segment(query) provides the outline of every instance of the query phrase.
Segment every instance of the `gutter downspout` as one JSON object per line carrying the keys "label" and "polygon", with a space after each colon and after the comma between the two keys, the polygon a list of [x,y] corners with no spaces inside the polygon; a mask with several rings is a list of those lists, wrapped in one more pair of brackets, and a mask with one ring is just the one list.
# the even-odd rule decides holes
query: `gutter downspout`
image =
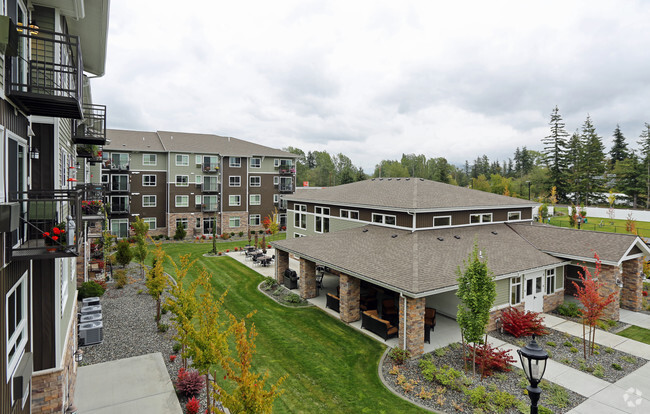
{"label": "gutter downspout", "polygon": [[404,293],[400,292],[400,298],[403,298],[404,305],[403,316],[404,314],[403,333],[403,349],[405,350],[407,349],[406,344],[407,336],[406,338],[407,326],[407,312],[406,314],[407,308],[407,304],[406,297],[402,294]]}
{"label": "gutter downspout", "polygon": [[411,233],[414,233],[416,229],[416,213],[414,212],[407,211],[407,214],[412,215],[412,226]]}

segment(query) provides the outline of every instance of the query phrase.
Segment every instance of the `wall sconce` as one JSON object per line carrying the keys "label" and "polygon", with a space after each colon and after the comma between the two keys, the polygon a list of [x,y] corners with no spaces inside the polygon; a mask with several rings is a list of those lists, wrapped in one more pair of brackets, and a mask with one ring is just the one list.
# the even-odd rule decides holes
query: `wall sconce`
{"label": "wall sconce", "polygon": [[83,358],[83,350],[82,350],[78,348],[73,355],[74,357],[75,362],[79,363],[82,362]]}
{"label": "wall sconce", "polygon": [[37,147],[31,147],[29,151],[30,157],[31,159],[38,160],[40,157],[40,153]]}
{"label": "wall sconce", "polygon": [[621,279],[617,277],[615,282],[616,284],[619,288],[623,288],[623,283]]}
{"label": "wall sconce", "polygon": [[75,164],[76,169],[80,169],[81,167],[81,166],[80,162],[76,162],[76,166]]}

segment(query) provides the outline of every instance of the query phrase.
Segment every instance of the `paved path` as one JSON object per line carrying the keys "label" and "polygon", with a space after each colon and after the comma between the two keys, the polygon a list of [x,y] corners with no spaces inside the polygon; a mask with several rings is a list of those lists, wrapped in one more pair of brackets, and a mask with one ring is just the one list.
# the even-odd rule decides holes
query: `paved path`
{"label": "paved path", "polygon": [[635,325],[646,329],[650,329],[650,315],[638,312],[636,312],[624,309],[620,309],[620,321],[631,325]]}

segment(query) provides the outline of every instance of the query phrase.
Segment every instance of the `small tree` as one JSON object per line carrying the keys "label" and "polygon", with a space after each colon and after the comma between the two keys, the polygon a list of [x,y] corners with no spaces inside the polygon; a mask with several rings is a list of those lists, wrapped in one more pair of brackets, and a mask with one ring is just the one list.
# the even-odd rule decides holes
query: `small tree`
{"label": "small tree", "polygon": [[569,221],[570,227],[575,228],[577,224],[577,214],[575,205],[572,203],[569,209]]}
{"label": "small tree", "polygon": [[270,222],[269,229],[271,233],[273,236],[278,233],[279,229],[279,225],[278,220],[279,216],[277,207],[276,207],[270,218]]}
{"label": "small tree", "polygon": [[539,221],[543,223],[548,217],[548,207],[546,203],[545,203],[541,205],[538,210],[538,217]]}
{"label": "small tree", "polygon": [[117,263],[118,263],[124,267],[128,265],[131,261],[133,257],[133,252],[129,243],[127,240],[120,240],[117,245],[116,259]]}
{"label": "small tree", "polygon": [[169,291],[170,295],[165,302],[167,306],[174,316],[171,318],[176,328],[176,333],[175,337],[181,345],[181,355],[183,368],[187,369],[187,348],[192,330],[192,322],[198,309],[196,293],[198,287],[201,282],[201,278],[196,278],[193,282],[188,284],[185,280],[185,276],[197,260],[190,261],[191,254],[180,256],[180,265],[172,260],[171,262],[175,269],[175,284],[170,284]]}
{"label": "small tree", "polygon": [[149,225],[146,223],[138,216],[132,225],[134,230],[136,240],[136,244],[134,248],[134,257],[139,261],[141,265],[142,273],[143,279],[145,275],[145,270],[144,263],[147,257],[149,252],[146,246],[146,242],[145,242],[149,229]]}
{"label": "small tree", "polygon": [[216,222],[217,224],[216,217],[216,212],[215,214],[214,221],[212,227],[212,249],[211,254],[216,255],[217,253],[217,233]]}
{"label": "small tree", "polygon": [[176,228],[176,230],[173,238],[175,239],[173,240],[183,240],[186,236],[187,233],[182,223],[179,223]]}
{"label": "small tree", "polygon": [[153,266],[148,273],[145,283],[150,295],[153,297],[156,302],[156,321],[160,321],[161,311],[161,297],[167,285],[167,279],[165,273],[164,275],[163,263],[165,259],[165,254],[160,243],[156,244],[156,249],[154,253],[154,259]]}
{"label": "small tree", "polygon": [[486,327],[489,321],[491,309],[496,297],[496,287],[492,275],[487,266],[487,261],[480,261],[477,241],[475,241],[473,250],[470,254],[463,273],[459,267],[457,271],[459,287],[456,294],[461,303],[458,305],[457,320],[461,330],[465,358],[467,351],[467,342],[473,343],[473,374],[476,375],[476,346],[482,342],[488,343],[482,339],[486,334]]}
{"label": "small tree", "polygon": [[[605,307],[614,301],[616,296],[615,291],[606,297],[602,297],[599,292],[604,284],[598,281],[601,270],[601,261],[598,254],[594,254],[596,261],[596,267],[593,277],[586,266],[582,266],[583,273],[578,273],[583,286],[578,285],[576,282],[572,282],[576,289],[575,295],[583,306],[580,310],[583,324],[583,348],[584,358],[587,359],[587,348],[589,348],[589,355],[593,355],[595,342],[596,325],[602,317]],[[590,327],[587,334],[586,327]]]}
{"label": "small tree", "polygon": [[553,207],[553,213],[555,216],[555,205],[556,205],[558,201],[557,194],[557,187],[555,186],[554,185],[551,189],[551,193],[549,197],[549,200]]}

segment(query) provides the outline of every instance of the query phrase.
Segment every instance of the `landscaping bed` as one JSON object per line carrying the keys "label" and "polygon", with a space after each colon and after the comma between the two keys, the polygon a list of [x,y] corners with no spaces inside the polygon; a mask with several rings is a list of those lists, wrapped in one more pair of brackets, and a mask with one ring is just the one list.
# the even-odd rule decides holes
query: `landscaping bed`
{"label": "landscaping bed", "polygon": [[[520,368],[514,368],[508,372],[496,372],[492,375],[481,380],[477,370],[477,376],[472,379],[471,363],[468,363],[468,372],[464,374],[462,345],[455,343],[418,358],[407,360],[400,366],[390,357],[386,357],[381,368],[384,380],[393,391],[414,402],[436,411],[452,412],[469,412],[528,413],[530,401],[525,390],[529,384]],[[540,408],[540,413],[564,413],[583,402],[585,397],[544,380],[541,385],[543,390],[539,404],[547,408],[546,412]],[[425,377],[425,371],[421,368],[431,364],[439,370],[439,377],[431,381]],[[432,362],[420,362],[424,360]]]}
{"label": "landscaping bed", "polygon": [[307,300],[303,299],[297,294],[293,292],[284,286],[277,283],[275,279],[268,277],[258,286],[259,290],[270,298],[279,303],[286,306],[296,307],[311,306],[311,305]]}

